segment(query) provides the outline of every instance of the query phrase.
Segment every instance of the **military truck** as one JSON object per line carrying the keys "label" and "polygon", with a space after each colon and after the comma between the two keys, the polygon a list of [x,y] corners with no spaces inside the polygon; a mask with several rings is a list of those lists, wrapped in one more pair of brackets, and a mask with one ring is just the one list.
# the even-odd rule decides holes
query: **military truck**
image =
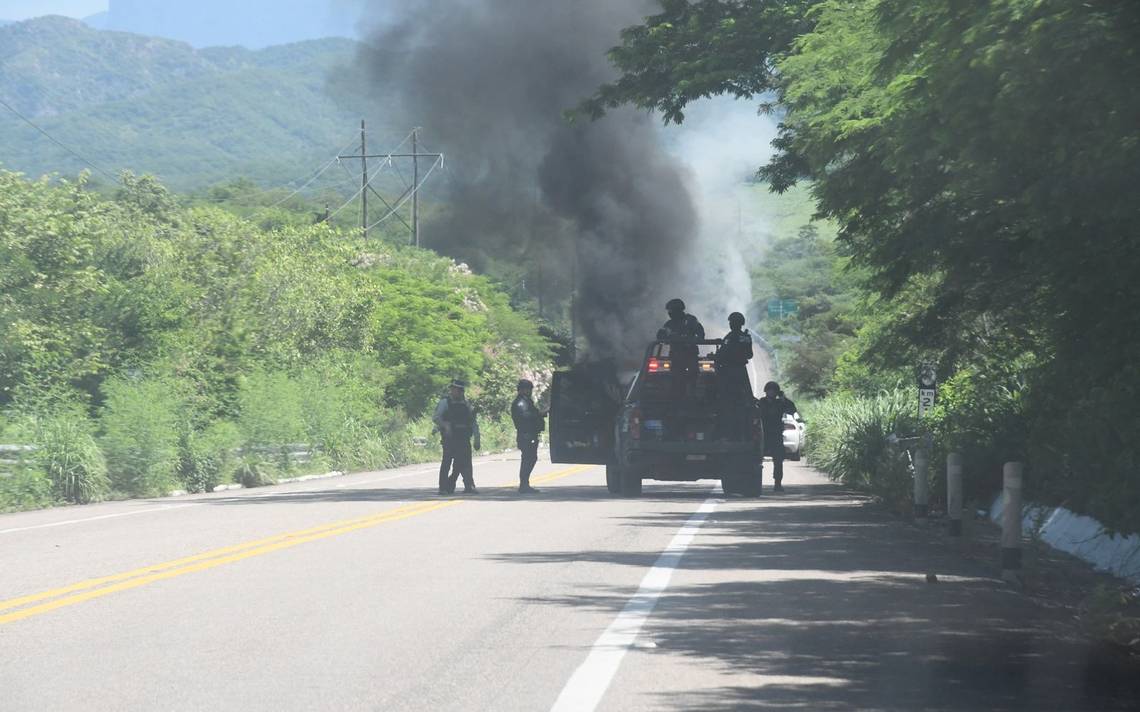
{"label": "military truck", "polygon": [[551,399],[550,426],[551,462],[605,465],[607,490],[612,494],[633,497],[641,495],[643,480],[684,481],[719,478],[726,494],[753,496],[760,494],[763,456],[763,429],[756,404],[757,375],[750,370],[747,387],[749,392],[735,394],[745,406],[727,414],[723,390],[733,384],[718,371],[715,356],[722,340],[656,340],[649,345],[635,374],[624,388],[614,372],[599,368],[583,367],[554,374]]}

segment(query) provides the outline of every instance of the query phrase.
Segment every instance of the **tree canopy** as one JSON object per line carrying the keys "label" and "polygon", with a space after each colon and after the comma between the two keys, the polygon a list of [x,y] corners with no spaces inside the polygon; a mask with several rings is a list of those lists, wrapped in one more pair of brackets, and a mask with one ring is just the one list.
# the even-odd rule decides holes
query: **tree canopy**
{"label": "tree canopy", "polygon": [[1032,460],[1044,493],[1092,509],[1110,524],[1140,529],[1140,487],[1134,474],[1140,448],[1140,369],[1131,355],[1140,347],[1139,216],[1129,197],[1140,181],[1140,31],[1140,6],[1128,1],[994,0],[982,3],[900,0],[825,0],[821,2],[662,1],[662,12],[623,32],[623,44],[610,53],[622,75],[584,103],[583,109],[594,115],[622,102],[659,110],[666,121],[681,121],[686,104],[711,93],[758,99],[781,117],[776,156],[759,174],[777,192],[807,181],[820,216],[836,222],[840,249],[863,275],[870,305],[849,362],[880,370],[912,368],[917,359],[937,361],[948,375],[960,370],[1008,368],[1025,384],[1024,448],[1011,436],[1008,457]]}

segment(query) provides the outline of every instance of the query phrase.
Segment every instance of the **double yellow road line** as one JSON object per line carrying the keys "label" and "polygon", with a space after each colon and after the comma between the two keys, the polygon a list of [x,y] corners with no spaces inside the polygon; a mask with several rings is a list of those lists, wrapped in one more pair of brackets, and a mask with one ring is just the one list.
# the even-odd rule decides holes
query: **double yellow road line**
{"label": "double yellow road line", "polygon": [[[112,575],[89,579],[65,586],[15,598],[0,601],[0,625],[33,617],[47,612],[164,580],[170,579],[315,541],[456,506],[469,500],[451,499],[413,503],[375,514],[325,524],[217,549]],[[548,482],[592,469],[584,466],[559,471],[535,479],[536,483]]]}

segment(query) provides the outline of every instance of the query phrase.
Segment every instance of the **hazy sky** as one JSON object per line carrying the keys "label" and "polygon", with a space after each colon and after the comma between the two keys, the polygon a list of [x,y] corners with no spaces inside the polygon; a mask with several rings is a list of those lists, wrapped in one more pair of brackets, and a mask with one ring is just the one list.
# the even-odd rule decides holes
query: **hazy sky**
{"label": "hazy sky", "polygon": [[0,19],[11,20],[22,20],[43,15],[54,14],[82,18],[108,9],[108,0],[0,0]]}

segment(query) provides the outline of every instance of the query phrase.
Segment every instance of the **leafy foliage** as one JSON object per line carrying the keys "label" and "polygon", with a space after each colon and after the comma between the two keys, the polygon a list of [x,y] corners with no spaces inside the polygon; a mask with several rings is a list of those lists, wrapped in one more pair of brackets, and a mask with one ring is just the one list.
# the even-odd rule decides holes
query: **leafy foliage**
{"label": "leafy foliage", "polygon": [[622,44],[610,51],[609,58],[623,74],[616,82],[605,85],[579,108],[580,112],[597,119],[609,108],[627,104],[661,111],[667,121],[683,122],[685,105],[697,99],[725,93],[745,100],[762,96],[779,86],[775,62],[791,45],[795,37],[811,28],[812,22],[807,10],[819,0],[763,0],[757,3],[734,0],[661,0],[662,12],[647,19],[644,25],[629,27],[622,32]]}
{"label": "leafy foliage", "polygon": [[[192,491],[207,490],[233,478],[256,485],[305,468],[380,466],[422,457],[428,431],[422,418],[451,377],[471,379],[474,393],[501,394],[501,383],[548,367],[552,348],[529,318],[514,311],[506,294],[490,281],[430,252],[370,241],[327,225],[293,220],[269,231],[213,206],[184,207],[153,178],[126,175],[113,200],[100,198],[83,182],[27,181],[15,174],[0,171],[0,407],[25,416],[56,412],[62,403],[93,416],[114,489],[125,494],[159,494],[179,484]],[[105,494],[97,464],[89,464],[91,486],[64,486],[60,498],[89,499]],[[319,455],[306,465],[291,462],[279,446],[291,443],[313,445]],[[508,405],[488,402],[491,411]]]}
{"label": "leafy foliage", "polygon": [[160,496],[173,489],[179,461],[178,454],[179,434],[177,424],[179,404],[178,395],[171,383],[161,379],[112,378],[101,385],[106,400],[99,421],[103,432],[100,444],[106,454],[113,488],[121,493],[134,496]]}
{"label": "leafy foliage", "polygon": [[[1140,86],[1130,79],[1140,71],[1140,16],[1134,3],[1013,0],[973,3],[901,0],[826,0],[818,3],[663,2],[664,13],[623,34],[623,45],[611,55],[624,74],[587,103],[594,110],[625,101],[662,110],[667,120],[681,120],[686,102],[712,92],[748,97],[763,87],[782,116],[776,156],[760,173],[777,192],[808,180],[820,215],[838,225],[840,250],[864,276],[867,295],[854,312],[855,333],[828,387],[863,393],[910,376],[917,361],[934,361],[950,379],[945,438],[993,427],[1009,437],[996,443],[1006,460],[1028,459],[1038,495],[1091,513],[1112,528],[1140,531],[1140,493],[1135,475],[1140,429],[1140,372],[1130,356],[1140,344],[1140,250],[1135,209],[1126,198],[1140,181]],[[733,53],[736,31],[747,31],[755,50],[749,62]],[[711,34],[707,46],[694,40],[697,29]],[[1020,383],[1015,400],[1007,398],[1010,379]]]}

